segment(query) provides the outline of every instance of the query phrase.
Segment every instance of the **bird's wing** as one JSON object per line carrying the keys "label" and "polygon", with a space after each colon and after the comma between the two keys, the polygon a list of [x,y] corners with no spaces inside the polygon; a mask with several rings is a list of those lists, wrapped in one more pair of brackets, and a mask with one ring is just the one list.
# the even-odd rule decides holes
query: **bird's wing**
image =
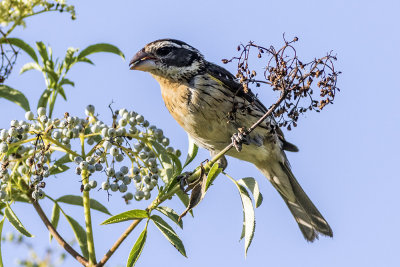
{"label": "bird's wing", "polygon": [[[237,80],[235,76],[231,74],[228,70],[215,64],[208,62],[208,66],[205,71],[218,82],[233,93],[234,96],[240,97],[244,99],[255,107],[261,113],[260,117],[268,111],[268,110],[260,101],[257,97],[249,88],[247,92],[244,92],[243,87]],[[279,138],[282,142],[282,149],[293,152],[299,152],[298,147],[285,140],[284,135],[281,129],[276,125],[275,129],[277,134]],[[276,123],[272,116],[271,117],[273,122]]]}

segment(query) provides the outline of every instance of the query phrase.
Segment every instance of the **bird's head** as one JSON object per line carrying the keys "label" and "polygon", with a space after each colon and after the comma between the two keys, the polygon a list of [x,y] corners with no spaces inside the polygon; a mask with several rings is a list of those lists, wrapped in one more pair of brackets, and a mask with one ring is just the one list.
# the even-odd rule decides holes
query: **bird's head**
{"label": "bird's head", "polygon": [[178,81],[184,79],[188,80],[205,68],[205,61],[203,55],[196,49],[182,41],[171,39],[160,39],[162,40],[157,40],[148,44],[135,55],[130,62],[130,69],[149,72],[154,75],[169,79]]}

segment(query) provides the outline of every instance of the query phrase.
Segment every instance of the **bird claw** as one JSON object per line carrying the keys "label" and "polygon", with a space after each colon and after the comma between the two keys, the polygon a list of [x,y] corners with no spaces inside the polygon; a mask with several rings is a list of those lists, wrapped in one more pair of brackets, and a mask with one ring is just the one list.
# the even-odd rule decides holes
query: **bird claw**
{"label": "bird claw", "polygon": [[231,138],[233,145],[239,153],[242,149],[242,144],[246,144],[247,145],[249,144],[248,137],[247,137],[245,132],[238,131],[240,132],[233,134]]}
{"label": "bird claw", "polygon": [[[186,172],[176,177],[180,185],[180,190],[181,188],[182,192],[187,193],[190,189],[190,185],[188,181],[188,179],[192,174],[194,172]],[[185,188],[186,186],[186,190]]]}

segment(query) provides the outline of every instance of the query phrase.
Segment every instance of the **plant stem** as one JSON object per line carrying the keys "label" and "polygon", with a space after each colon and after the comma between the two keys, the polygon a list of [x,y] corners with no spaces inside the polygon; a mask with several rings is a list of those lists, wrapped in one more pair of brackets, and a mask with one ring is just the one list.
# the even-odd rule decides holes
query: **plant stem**
{"label": "plant stem", "polygon": [[[83,191],[83,201],[84,213],[86,228],[86,232],[87,242],[89,257],[89,266],[94,266],[96,263],[95,249],[94,246],[93,231],[91,219],[90,202],[89,191]],[[88,180],[87,171],[83,171],[82,174],[82,179],[83,185],[87,184]]]}
{"label": "plant stem", "polygon": [[90,263],[89,262],[68,244],[63,238],[57,231],[47,217],[41,207],[38,203],[39,202],[35,201],[28,193],[28,196],[39,216],[51,234],[54,238],[60,245],[62,247],[72,256],[79,262],[83,265],[86,266]]}

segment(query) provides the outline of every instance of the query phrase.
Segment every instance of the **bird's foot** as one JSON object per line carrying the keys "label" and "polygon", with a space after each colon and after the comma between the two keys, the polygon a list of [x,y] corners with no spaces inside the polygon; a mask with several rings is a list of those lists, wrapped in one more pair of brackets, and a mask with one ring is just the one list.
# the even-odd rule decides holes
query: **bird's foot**
{"label": "bird's foot", "polygon": [[233,134],[233,135],[231,138],[233,145],[239,153],[242,149],[242,144],[244,144],[248,145],[249,143],[248,136],[247,136],[245,131],[241,128],[240,128],[238,133]]}
{"label": "bird's foot", "polygon": [[179,182],[180,188],[182,191],[182,192],[186,193],[191,189],[191,185],[188,180],[188,178],[194,173],[192,172],[185,172],[180,175],[176,177],[177,181]]}

